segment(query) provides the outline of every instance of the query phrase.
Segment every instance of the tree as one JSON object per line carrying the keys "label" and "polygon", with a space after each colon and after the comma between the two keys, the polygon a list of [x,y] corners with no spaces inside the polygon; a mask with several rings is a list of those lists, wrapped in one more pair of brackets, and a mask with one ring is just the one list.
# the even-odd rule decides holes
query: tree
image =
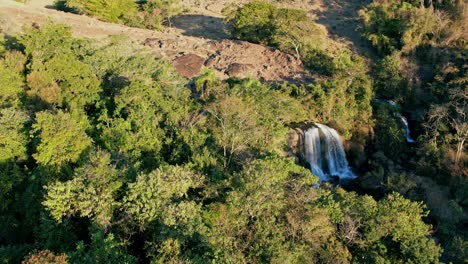
{"label": "tree", "polygon": [[113,151],[127,153],[131,159],[139,158],[142,153],[146,153],[154,157],[157,157],[162,147],[164,138],[164,131],[160,128],[160,123],[163,119],[163,113],[157,104],[160,99],[161,94],[158,87],[148,86],[136,81],[123,89],[120,94],[115,99],[117,109],[114,111],[116,118],[109,117],[105,114],[101,116],[100,120],[103,124],[99,127],[102,129],[101,138],[104,142],[107,148]]}
{"label": "tree", "polygon": [[69,54],[71,50],[74,41],[70,27],[63,24],[45,23],[41,28],[35,27],[26,28],[25,34],[21,35],[19,39],[20,43],[25,46],[25,53],[28,58],[33,60],[33,64],[32,68],[38,66],[56,55],[63,54]]}
{"label": "tree", "polygon": [[83,111],[85,107],[96,102],[99,98],[100,89],[98,79],[91,72],[89,66],[79,60],[73,51],[73,47],[77,40],[72,37],[70,28],[66,26],[58,24],[46,24],[40,29],[34,27],[27,29],[27,33],[20,38],[21,43],[26,46],[25,52],[31,62],[28,66],[28,71],[27,80],[28,88],[26,92],[32,102],[38,101],[39,109],[50,108],[50,106]]}
{"label": "tree", "polygon": [[377,120],[377,123],[375,127],[375,131],[376,149],[384,152],[386,156],[394,160],[403,157],[402,153],[405,153],[406,147],[406,142],[405,133],[402,129],[401,125],[399,125],[400,120],[395,119],[395,110],[391,108],[386,105],[381,105],[376,107],[376,111],[375,116]]}
{"label": "tree", "polygon": [[126,214],[131,215],[135,222],[143,229],[147,227],[156,220],[168,226],[172,227],[180,225],[192,225],[192,221],[196,220],[198,216],[200,208],[198,204],[188,199],[188,194],[189,190],[199,187],[203,184],[203,177],[185,168],[176,166],[170,166],[163,169],[158,169],[148,174],[140,174],[135,182],[129,184],[129,191],[124,199],[123,209]]}
{"label": "tree", "polygon": [[49,166],[60,169],[60,167],[70,162],[77,162],[80,158],[82,154],[87,148],[91,146],[92,142],[91,138],[86,133],[86,129],[90,126],[85,116],[74,113],[73,115],[59,110],[56,114],[47,111],[36,113],[36,122],[32,127],[32,132],[40,142],[37,146],[36,152],[33,156],[40,166]]}
{"label": "tree", "polygon": [[269,157],[262,160],[257,160],[245,165],[241,173],[235,175],[233,189],[228,195],[226,204],[218,203],[211,205],[206,213],[207,224],[209,228],[208,238],[214,248],[215,256],[229,262],[285,262],[289,263],[306,262],[325,262],[344,263],[349,262],[349,253],[343,245],[334,239],[335,229],[326,211],[316,205],[317,191],[310,187],[319,180],[306,169],[295,164],[292,160],[278,157]]}
{"label": "tree", "polygon": [[208,101],[216,91],[222,85],[221,81],[217,78],[216,73],[214,70],[208,68],[204,68],[201,75],[196,77],[194,80],[194,83],[196,92],[200,93],[200,97],[203,99]]}
{"label": "tree", "polygon": [[[161,22],[153,27],[157,28],[160,27],[162,22],[167,21],[171,27],[171,18],[180,13],[182,9],[179,0],[148,0],[143,6],[143,10],[149,14],[149,17],[158,17]],[[151,28],[151,26],[147,25],[148,28]]]}
{"label": "tree", "polygon": [[300,59],[302,54],[304,53],[304,49],[309,49],[316,43],[320,43],[320,39],[323,39],[323,34],[319,28],[309,19],[306,12],[302,10],[290,9],[283,9],[278,9],[277,13],[274,18],[275,31],[274,31],[271,42],[276,46],[285,51],[294,50],[298,59]]}
{"label": "tree", "polygon": [[253,110],[253,106],[236,97],[226,97],[210,105],[208,111],[213,118],[213,121],[215,125],[212,129],[215,140],[223,148],[224,164],[225,169],[230,165],[231,161],[235,154],[239,154],[240,152],[253,145],[262,137],[261,133],[257,128],[258,115]]}
{"label": "tree", "polygon": [[[389,194],[383,199],[377,202],[368,196],[358,196],[354,193],[338,189],[335,198],[339,205],[337,222],[342,233],[342,239],[347,240],[348,246],[351,250],[354,259],[364,262],[389,261],[396,263],[412,262],[417,263],[438,263],[441,255],[441,248],[429,237],[430,227],[423,222],[422,218],[428,215],[421,203],[413,202],[396,193]],[[325,206],[329,211],[331,215],[336,215],[337,211],[333,201],[327,200],[329,202]],[[358,228],[349,229],[351,223]]]}
{"label": "tree", "polygon": [[395,51],[400,50],[411,51],[421,43],[429,38],[428,35],[433,31],[435,24],[435,17],[431,9],[419,8],[407,1],[375,1],[358,12],[363,23],[363,35],[382,55],[388,55]]}
{"label": "tree", "polygon": [[17,51],[12,51],[6,53],[0,61],[0,83],[2,84],[1,88],[0,99],[1,100],[0,105],[4,107],[9,106],[18,106],[20,97],[24,90],[24,77],[22,73],[26,59],[24,55]]}
{"label": "tree", "polygon": [[28,94],[33,97],[36,96],[46,103],[63,108],[78,110],[83,110],[86,105],[94,103],[99,99],[98,95],[100,91],[99,83],[96,77],[91,74],[89,66],[77,60],[73,54],[58,54],[36,68],[27,76],[29,88]]}
{"label": "tree", "polygon": [[88,246],[82,241],[78,243],[74,252],[69,253],[70,263],[83,263],[87,264],[100,263],[108,264],[117,263],[121,263],[128,264],[137,263],[137,259],[133,256],[126,253],[124,248],[122,248],[119,242],[112,233],[105,235],[98,231],[91,234],[91,241]]}
{"label": "tree", "polygon": [[99,150],[89,155],[89,161],[83,166],[75,170],[73,179],[65,182],[56,181],[45,187],[47,193],[43,205],[49,210],[51,215],[56,221],[61,222],[63,217],[79,216],[93,219],[96,224],[104,230],[110,226],[114,210],[119,204],[116,200],[116,193],[122,185],[122,177],[121,172],[117,171],[111,163],[110,154]]}
{"label": "tree", "polygon": [[132,0],[67,0],[66,6],[77,10],[83,13],[91,16],[95,16],[100,19],[111,22],[121,22],[125,16],[130,16],[136,13],[137,9],[137,4]]}
{"label": "tree", "polygon": [[29,120],[29,116],[23,111],[12,108],[7,108],[3,109],[0,109],[0,162],[15,161],[23,161],[27,159],[27,146],[28,140],[26,132],[25,125]]}
{"label": "tree", "polygon": [[275,30],[273,19],[277,11],[276,7],[266,2],[260,1],[252,1],[238,10],[233,21],[233,35],[237,38],[256,43],[267,44],[271,41],[271,37]]}
{"label": "tree", "polygon": [[[152,257],[154,262],[163,262],[174,261],[189,258],[192,250],[194,251],[204,241],[199,237],[203,229],[202,218],[201,204],[194,200],[191,194],[197,189],[204,185],[204,177],[186,168],[177,166],[168,166],[156,170],[148,174],[140,174],[134,183],[129,183],[129,190],[124,198],[122,212],[131,219],[129,223],[135,225],[141,230],[146,230],[149,235],[147,242],[147,256]],[[188,243],[193,243],[190,247]]]}
{"label": "tree", "polygon": [[[224,162],[225,168],[231,164],[231,161],[247,159],[256,153],[280,152],[286,143],[285,138],[287,131],[285,124],[296,121],[302,121],[306,119],[306,114],[301,104],[288,95],[280,91],[274,90],[258,81],[251,79],[233,81],[224,92],[220,91],[215,100],[206,107],[210,117],[212,135],[216,142],[223,149]],[[289,111],[284,111],[284,109],[289,109]]]}
{"label": "tree", "polygon": [[400,58],[395,52],[393,55],[389,55],[383,58],[377,68],[375,85],[376,91],[379,97],[381,97],[398,101],[398,100],[406,98],[409,94],[408,87],[409,83],[405,79],[401,72]]}

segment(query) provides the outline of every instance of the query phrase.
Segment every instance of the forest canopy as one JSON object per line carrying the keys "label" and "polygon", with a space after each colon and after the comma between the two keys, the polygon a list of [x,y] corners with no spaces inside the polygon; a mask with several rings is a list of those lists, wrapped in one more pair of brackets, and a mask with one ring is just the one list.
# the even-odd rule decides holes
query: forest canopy
{"label": "forest canopy", "polygon": [[[466,139],[468,135],[467,106],[466,40],[463,32],[467,16],[462,1],[436,1],[426,6],[419,1],[375,1],[359,11],[362,36],[372,47],[375,56],[371,62],[346,46],[327,47],[322,41],[327,37],[305,10],[289,8],[263,1],[254,1],[224,12],[233,38],[277,48],[297,58],[317,78],[305,83],[266,82],[250,78],[232,78],[221,80],[212,69],[204,68],[199,75],[190,80],[179,75],[172,64],[123,36],[113,36],[101,41],[74,37],[70,27],[52,22],[27,27],[17,36],[0,35],[0,262],[5,263],[465,263],[468,259],[466,207],[468,203]],[[354,173],[360,176],[351,183],[340,185],[320,181],[311,171],[311,165],[290,145],[291,133],[313,123],[326,124],[338,131]],[[158,30],[171,23],[171,18],[181,11],[179,2],[170,0],[130,1],[125,0],[103,1],[59,0],[55,5],[65,11],[89,15],[105,21]]]}

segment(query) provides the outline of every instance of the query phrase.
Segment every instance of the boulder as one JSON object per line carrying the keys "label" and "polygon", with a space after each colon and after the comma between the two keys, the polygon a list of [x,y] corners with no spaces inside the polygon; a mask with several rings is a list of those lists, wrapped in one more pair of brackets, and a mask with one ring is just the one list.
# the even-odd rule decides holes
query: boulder
{"label": "boulder", "polygon": [[187,54],[174,59],[173,63],[178,73],[183,76],[190,79],[191,78],[199,74],[203,65],[205,61],[205,59],[197,55],[193,54]]}

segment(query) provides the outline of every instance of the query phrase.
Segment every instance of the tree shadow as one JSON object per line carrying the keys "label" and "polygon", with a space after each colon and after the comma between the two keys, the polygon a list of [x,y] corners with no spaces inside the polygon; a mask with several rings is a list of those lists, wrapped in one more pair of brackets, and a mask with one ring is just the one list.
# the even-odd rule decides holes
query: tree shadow
{"label": "tree shadow", "polygon": [[174,17],[171,22],[173,27],[180,29],[184,31],[184,35],[204,38],[216,40],[231,38],[226,27],[221,18],[209,16],[200,15],[196,14],[185,14]]}
{"label": "tree shadow", "polygon": [[5,34],[3,35],[4,39],[4,45],[6,50],[10,51],[15,50],[23,52],[25,48],[23,44],[20,43],[19,39],[15,36],[7,34]]}
{"label": "tree shadow", "polygon": [[318,16],[317,23],[324,25],[327,29],[332,38],[344,40],[350,42],[353,50],[354,50],[360,54],[370,57],[375,57],[375,52],[370,43],[361,37],[361,33],[359,30],[360,23],[358,11],[373,1],[371,0],[323,0],[324,9],[315,13]]}

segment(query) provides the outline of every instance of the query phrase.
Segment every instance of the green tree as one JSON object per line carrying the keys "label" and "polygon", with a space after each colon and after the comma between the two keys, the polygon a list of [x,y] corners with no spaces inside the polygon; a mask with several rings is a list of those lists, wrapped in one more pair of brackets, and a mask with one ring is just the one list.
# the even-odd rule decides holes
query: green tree
{"label": "green tree", "polygon": [[37,64],[41,64],[55,56],[61,54],[69,54],[74,41],[70,27],[63,24],[46,23],[41,28],[33,27],[26,28],[26,32],[19,37],[19,41],[25,48],[25,54]]}
{"label": "green tree", "polygon": [[[146,230],[150,237],[146,242],[147,248],[147,256],[152,258],[154,262],[163,263],[179,260],[189,257],[191,252],[201,245],[197,243],[203,243],[199,237],[199,233],[203,230],[203,226],[201,216],[201,204],[194,200],[191,194],[194,190],[203,186],[204,182],[204,177],[193,172],[187,168],[176,166],[169,166],[154,171],[148,174],[141,174],[134,183],[129,183],[129,190],[124,198],[122,212],[131,217],[131,222],[142,230]],[[190,242],[195,243],[189,247]]]}
{"label": "green tree", "polygon": [[227,97],[217,101],[209,106],[208,110],[213,119],[214,126],[212,127],[213,135],[218,145],[222,148],[224,159],[224,167],[227,168],[230,164],[235,155],[245,150],[250,146],[254,146],[260,139],[263,136],[257,127],[258,114],[254,112],[253,105],[245,102],[241,99],[236,97]]}
{"label": "green tree", "polygon": [[103,229],[110,226],[114,210],[119,204],[116,200],[116,193],[122,185],[122,176],[111,163],[110,154],[103,151],[97,151],[89,154],[89,161],[83,166],[75,170],[73,179],[66,182],[55,182],[50,184],[46,187],[47,193],[43,205],[48,209],[55,220],[61,222],[63,217],[79,216],[91,218]]}
{"label": "green tree", "polygon": [[405,79],[401,72],[400,58],[396,52],[383,58],[377,68],[375,84],[376,92],[378,96],[389,99],[398,100],[406,98],[409,94],[408,87],[408,83]]}
{"label": "green tree", "polygon": [[0,99],[1,101],[0,106],[4,107],[9,106],[18,106],[20,97],[24,91],[24,78],[23,74],[24,66],[26,59],[24,55],[17,51],[12,51],[4,54],[2,59],[0,59],[0,83],[2,84],[0,92]]}
{"label": "green tree", "polygon": [[66,6],[77,10],[85,14],[96,17],[103,20],[111,22],[119,22],[123,21],[124,17],[134,15],[137,11],[137,4],[132,0],[67,0]]}
{"label": "green tree", "polygon": [[141,174],[134,183],[129,183],[129,191],[124,199],[124,212],[130,215],[141,228],[145,228],[154,221],[158,220],[167,226],[190,225],[198,216],[200,208],[198,204],[188,199],[188,190],[202,186],[204,178],[183,167],[172,166],[162,169],[158,169],[148,174]]}
{"label": "green tree", "polygon": [[83,242],[77,243],[76,250],[69,253],[69,257],[70,263],[83,263],[87,264],[100,263],[110,264],[115,263],[119,263],[128,264],[137,263],[137,259],[133,256],[125,252],[125,248],[123,248],[119,242],[112,233],[105,235],[98,231],[92,233],[91,238],[91,242],[88,246]]}
{"label": "green tree", "polygon": [[36,96],[46,103],[63,108],[78,110],[82,110],[88,104],[95,103],[98,99],[100,90],[99,83],[96,77],[91,74],[89,67],[85,64],[77,60],[71,53],[56,55],[49,60],[38,66],[27,76],[29,89],[28,95],[33,97]]}
{"label": "green tree", "polygon": [[376,149],[384,152],[386,156],[394,160],[402,157],[405,152],[406,148],[406,141],[405,132],[402,126],[401,121],[396,118],[395,115],[399,115],[395,110],[390,107],[386,105],[381,105],[376,107],[375,116],[377,121],[375,127],[375,131]]}
{"label": "green tree", "polygon": [[280,8],[274,18],[275,31],[273,33],[271,42],[280,49],[286,51],[294,51],[298,59],[300,59],[305,50],[310,48],[321,42],[320,40],[324,41],[323,34],[316,24],[315,25],[311,19],[309,19],[306,12],[302,10]]}
{"label": "green tree", "polygon": [[40,166],[51,166],[55,168],[59,168],[64,165],[70,162],[74,163],[78,161],[85,150],[92,145],[92,139],[86,133],[86,129],[90,126],[86,117],[80,114],[72,114],[59,111],[56,114],[47,111],[36,113],[36,122],[33,126],[32,132],[40,142],[37,146],[36,153],[32,155]]}
{"label": "green tree", "polygon": [[333,261],[339,263],[346,263],[350,256],[345,247],[334,239],[335,229],[326,211],[316,206],[317,191],[311,187],[318,180],[308,170],[297,165],[290,159],[275,157],[270,157],[263,160],[258,160],[246,165],[241,173],[235,176],[233,189],[228,196],[225,204],[218,203],[211,205],[205,215],[206,222],[209,228],[208,237],[214,248],[215,256],[227,262],[284,262],[288,263],[307,262],[324,262]]}
{"label": "green tree", "polygon": [[336,127],[340,129],[345,137],[350,138],[354,132],[371,123],[372,113],[371,102],[373,95],[372,84],[370,79],[366,72],[365,67],[361,58],[345,52],[342,58],[334,62],[336,68],[340,69],[333,78],[319,81],[315,84],[302,87],[302,91],[295,97],[301,100],[303,105],[305,105],[308,116],[314,118],[320,122],[336,124]]}
{"label": "green tree", "polygon": [[25,125],[29,120],[29,117],[26,112],[19,110],[11,108],[0,109],[0,162],[15,161],[23,161],[27,159],[27,146],[28,140]]}
{"label": "green tree", "polygon": [[[341,239],[345,240],[351,250],[354,259],[361,262],[374,262],[389,261],[393,263],[438,263],[441,255],[441,248],[429,237],[430,227],[423,222],[422,218],[428,215],[423,205],[404,198],[398,193],[389,194],[383,199],[377,202],[368,196],[359,196],[354,193],[338,189],[335,197],[341,211],[341,216],[337,218]],[[331,213],[336,212],[333,201],[325,206]]]}
{"label": "green tree", "polygon": [[37,108],[41,109],[53,106],[81,111],[89,104],[95,103],[99,98],[100,89],[99,85],[99,81],[91,72],[89,66],[80,61],[74,53],[74,47],[78,41],[72,37],[70,28],[64,25],[56,24],[46,24],[41,28],[28,28],[26,34],[20,37],[20,42],[26,47],[25,52],[28,58],[31,62],[28,66],[28,71],[27,80],[28,88],[27,93],[32,101],[40,101]]}
{"label": "green tree", "polygon": [[[272,89],[256,80],[246,79],[245,80],[233,81],[225,91],[218,94],[215,101],[205,107],[210,114],[211,131],[216,142],[222,149],[225,167],[229,166],[232,161],[239,161],[251,157],[255,154],[269,152],[281,152],[285,144],[285,136],[287,132],[285,124],[296,121],[302,121],[306,119],[306,114],[300,103],[281,91]],[[291,111],[282,111],[287,108]]]}
{"label": "green tree", "polygon": [[433,31],[435,24],[435,18],[432,9],[418,8],[407,1],[375,1],[359,11],[360,16],[363,23],[363,35],[382,55],[388,55],[395,51],[403,49],[408,51],[412,50],[421,43],[428,38],[429,33]]}
{"label": "green tree", "polygon": [[233,35],[237,38],[256,43],[267,44],[271,41],[271,37],[275,31],[275,27],[273,21],[277,11],[276,7],[266,2],[260,1],[252,1],[238,10],[233,21]]}

